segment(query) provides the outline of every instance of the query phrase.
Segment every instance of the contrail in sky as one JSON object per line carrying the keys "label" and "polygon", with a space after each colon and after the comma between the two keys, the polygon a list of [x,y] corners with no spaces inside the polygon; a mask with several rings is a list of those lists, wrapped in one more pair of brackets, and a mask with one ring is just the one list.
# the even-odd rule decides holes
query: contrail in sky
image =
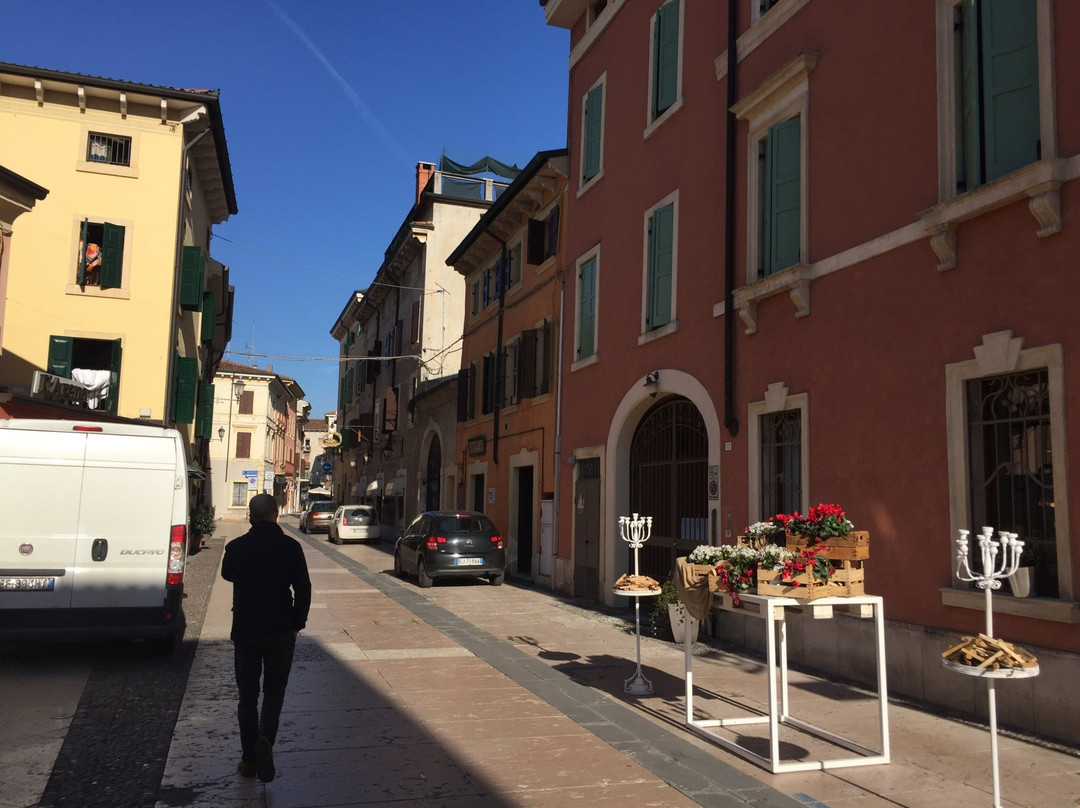
{"label": "contrail in sky", "polygon": [[307,34],[272,0],[265,0],[282,22],[286,24],[309,51],[313,54],[342,89],[366,124],[382,138],[388,147],[406,163],[410,163],[412,159],[346,80],[327,59]]}

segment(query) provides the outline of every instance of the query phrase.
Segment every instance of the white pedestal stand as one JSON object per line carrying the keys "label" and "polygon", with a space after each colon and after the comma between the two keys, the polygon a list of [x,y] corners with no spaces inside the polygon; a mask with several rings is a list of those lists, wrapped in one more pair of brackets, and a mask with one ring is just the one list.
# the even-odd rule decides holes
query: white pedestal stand
{"label": "white pedestal stand", "polygon": [[[634,597],[636,649],[636,672],[624,682],[624,692],[634,695],[647,695],[655,692],[652,683],[643,674],[641,666],[640,605],[640,597],[654,597],[660,594],[657,590],[627,590],[613,589],[614,595]],[[619,521],[621,538],[634,550],[634,576],[639,575],[638,551],[650,537],[652,517],[639,517],[636,513],[631,517],[619,517]]]}
{"label": "white pedestal stand", "polygon": [[[957,540],[957,576],[960,580],[973,582],[985,592],[986,636],[993,638],[992,591],[1001,588],[1001,581],[1012,576],[1017,570],[1024,543],[1017,538],[1017,533],[999,532],[999,541],[992,541],[993,528],[984,526],[977,539],[981,555],[982,573],[975,573],[970,568],[968,558],[968,531],[961,529]],[[1029,678],[1039,674],[1038,666],[1031,668],[1002,668],[995,671],[957,664],[943,658],[943,665],[950,670],[987,679],[988,707],[991,746],[994,808],[1001,808],[997,732],[995,680],[1006,678]],[[1000,562],[997,557],[1000,548],[1001,552]]]}

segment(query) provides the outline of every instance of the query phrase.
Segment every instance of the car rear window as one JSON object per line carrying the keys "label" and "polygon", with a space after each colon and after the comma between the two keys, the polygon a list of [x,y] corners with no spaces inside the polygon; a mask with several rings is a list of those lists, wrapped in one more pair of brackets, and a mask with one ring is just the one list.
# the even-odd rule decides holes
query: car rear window
{"label": "car rear window", "polygon": [[372,524],[374,513],[369,509],[354,509],[349,511],[347,515],[350,520],[357,519],[357,524]]}
{"label": "car rear window", "polygon": [[314,503],[311,507],[311,512],[323,512],[328,511],[332,512],[337,510],[338,506],[337,503],[329,502],[320,502],[318,503]]}
{"label": "car rear window", "polygon": [[459,514],[455,515],[440,517],[438,524],[438,532],[457,533],[463,532],[478,533],[497,532],[493,522],[484,515],[476,514]]}

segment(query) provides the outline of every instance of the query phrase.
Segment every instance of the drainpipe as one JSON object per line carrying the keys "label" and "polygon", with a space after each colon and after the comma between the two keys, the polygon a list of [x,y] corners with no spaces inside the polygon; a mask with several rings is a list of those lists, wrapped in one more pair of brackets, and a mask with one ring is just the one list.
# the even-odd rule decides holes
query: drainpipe
{"label": "drainpipe", "polygon": [[550,579],[552,592],[555,590],[555,562],[558,557],[560,532],[561,468],[561,427],[563,356],[563,321],[565,298],[565,275],[560,271],[560,283],[558,333],[559,344],[556,399],[554,446],[554,487],[552,533],[552,567]]}
{"label": "drainpipe", "polygon": [[727,92],[726,146],[725,231],[725,262],[724,367],[724,426],[733,437],[739,432],[739,422],[735,414],[734,391],[734,349],[736,313],[734,309],[735,269],[735,186],[737,121],[732,108],[736,99],[737,86],[736,75],[738,62],[737,45],[737,1],[728,0]]}
{"label": "drainpipe", "polygon": [[505,241],[488,230],[489,235],[501,245],[501,257],[500,268],[497,274],[496,283],[499,288],[499,304],[497,332],[497,344],[495,356],[495,374],[496,382],[493,394],[493,427],[492,458],[494,463],[498,465],[499,422],[503,384],[505,384],[504,373],[504,363],[502,355],[503,348],[504,318],[506,283],[501,275],[506,272],[507,250],[507,245]]}

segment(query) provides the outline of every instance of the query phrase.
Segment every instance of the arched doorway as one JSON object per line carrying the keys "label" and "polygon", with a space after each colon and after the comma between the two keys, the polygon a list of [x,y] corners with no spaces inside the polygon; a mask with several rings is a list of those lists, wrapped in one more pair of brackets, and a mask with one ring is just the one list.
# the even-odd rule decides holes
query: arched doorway
{"label": "arched doorway", "polygon": [[640,572],[661,581],[673,570],[675,558],[698,544],[708,542],[707,520],[708,512],[708,434],[702,415],[693,402],[681,396],[673,396],[657,402],[645,413],[633,435],[630,452],[630,512],[652,517],[652,536],[639,553]]}
{"label": "arched doorway", "polygon": [[438,510],[441,506],[441,478],[442,470],[441,445],[438,435],[434,433],[428,450],[425,473],[426,480],[424,510]]}

